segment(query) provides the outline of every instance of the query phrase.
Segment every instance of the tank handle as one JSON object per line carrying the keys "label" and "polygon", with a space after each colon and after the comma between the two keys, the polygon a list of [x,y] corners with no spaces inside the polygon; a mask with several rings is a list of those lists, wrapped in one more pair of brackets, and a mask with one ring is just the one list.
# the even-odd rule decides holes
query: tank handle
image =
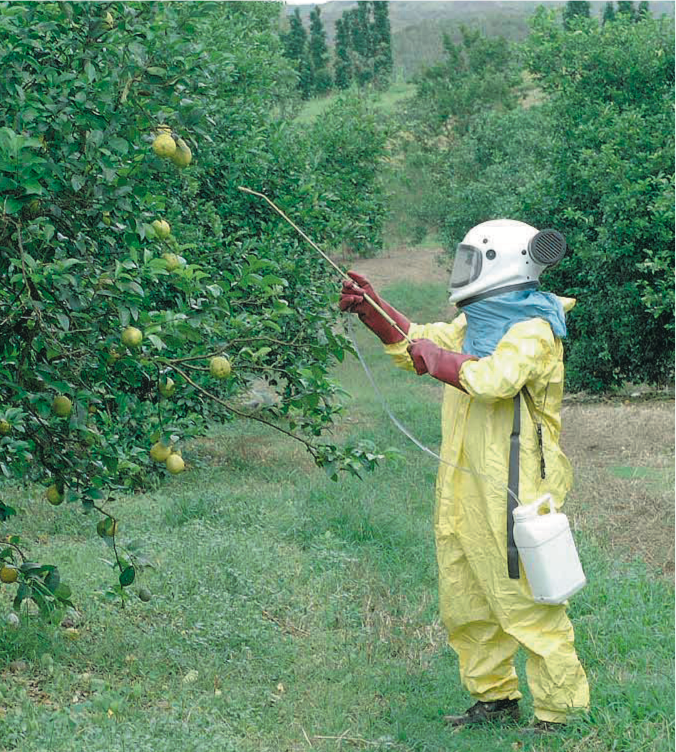
{"label": "tank handle", "polygon": [[555,514],[556,510],[551,493],[547,493],[541,497],[533,503],[533,505],[538,513],[540,508],[546,504],[548,504],[549,508],[549,514]]}

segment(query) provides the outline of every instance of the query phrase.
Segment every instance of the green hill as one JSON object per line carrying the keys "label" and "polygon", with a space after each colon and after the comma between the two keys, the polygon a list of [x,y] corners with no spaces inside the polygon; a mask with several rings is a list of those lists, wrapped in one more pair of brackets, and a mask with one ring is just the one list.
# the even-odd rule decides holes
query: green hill
{"label": "green hill", "polygon": [[[467,19],[472,18],[479,19],[484,16],[494,14],[504,14],[508,17],[518,14],[528,15],[539,5],[554,7],[565,7],[565,0],[390,0],[390,17],[393,31],[425,21],[439,21],[463,18]],[[357,7],[357,0],[332,0],[321,5],[323,19],[330,33],[334,23],[347,9]],[[671,15],[674,11],[674,3],[669,0],[651,0],[650,7],[654,15],[666,13]],[[600,12],[607,0],[592,0],[593,12]],[[309,14],[314,5],[300,5],[302,14]],[[287,3],[290,11],[295,9],[294,3]]]}
{"label": "green hill", "polygon": [[[501,35],[514,40],[523,39],[528,33],[528,18],[541,3],[528,0],[450,0],[445,2],[432,0],[390,0],[390,17],[394,63],[396,73],[399,78],[408,79],[420,69],[437,61],[442,53],[442,39],[445,32],[453,37],[459,34],[459,26],[463,24],[478,26],[488,35]],[[321,4],[321,14],[329,43],[333,41],[335,23],[345,11],[358,5],[354,0],[332,0]],[[651,13],[656,16],[664,14],[674,16],[674,2],[650,2]],[[300,5],[288,4],[287,11],[290,15],[298,7],[305,24],[309,26],[309,15],[315,4]],[[605,1],[592,2],[592,13],[602,14]],[[566,2],[553,0],[547,6],[562,6]]]}

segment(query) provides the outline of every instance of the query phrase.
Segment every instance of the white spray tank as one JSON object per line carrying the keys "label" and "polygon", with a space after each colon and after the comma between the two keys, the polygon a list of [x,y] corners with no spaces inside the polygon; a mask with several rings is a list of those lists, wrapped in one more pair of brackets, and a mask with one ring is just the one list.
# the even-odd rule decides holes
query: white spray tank
{"label": "white spray tank", "polygon": [[[585,586],[586,580],[575,545],[566,515],[556,511],[550,494],[546,494],[531,504],[517,507],[513,512],[514,522],[513,535],[535,601],[548,604],[561,604]],[[539,515],[539,509],[544,506],[549,506],[549,513]]]}

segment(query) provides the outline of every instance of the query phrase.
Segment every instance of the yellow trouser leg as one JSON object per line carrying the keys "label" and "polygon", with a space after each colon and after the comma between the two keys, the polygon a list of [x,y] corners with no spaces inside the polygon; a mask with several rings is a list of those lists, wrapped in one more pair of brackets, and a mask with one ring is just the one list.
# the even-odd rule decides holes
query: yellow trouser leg
{"label": "yellow trouser leg", "polygon": [[448,633],[449,643],[458,656],[461,682],[474,698],[486,702],[501,699],[521,699],[513,658],[518,648],[518,642],[503,630],[493,613],[479,583],[472,572],[462,549],[453,535],[438,535],[437,540],[437,556],[439,568],[439,592],[441,617]]}
{"label": "yellow trouser leg", "polygon": [[535,605],[526,626],[517,623],[509,626],[509,632],[527,649],[528,657],[526,668],[528,683],[533,697],[536,717],[542,721],[565,722],[568,711],[575,709],[587,709],[589,704],[589,689],[586,676],[575,651],[573,628],[563,606]]}

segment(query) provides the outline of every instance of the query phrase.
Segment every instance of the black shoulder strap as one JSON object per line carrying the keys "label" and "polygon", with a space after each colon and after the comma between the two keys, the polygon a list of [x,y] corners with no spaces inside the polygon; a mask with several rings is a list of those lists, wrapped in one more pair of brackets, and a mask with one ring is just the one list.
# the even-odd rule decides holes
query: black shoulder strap
{"label": "black shoulder strap", "polygon": [[514,524],[513,511],[518,506],[520,443],[520,392],[514,396],[514,413],[512,431],[510,437],[507,508],[507,553],[508,573],[510,579],[519,579],[519,566],[518,551],[515,544],[513,532]]}

